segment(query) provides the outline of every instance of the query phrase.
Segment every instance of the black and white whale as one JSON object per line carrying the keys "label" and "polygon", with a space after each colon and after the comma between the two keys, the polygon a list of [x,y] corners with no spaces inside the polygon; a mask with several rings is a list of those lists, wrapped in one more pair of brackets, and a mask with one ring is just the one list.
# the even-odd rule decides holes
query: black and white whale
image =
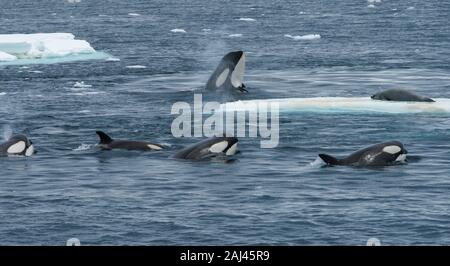
{"label": "black and white whale", "polygon": [[245,61],[246,57],[244,51],[236,51],[228,53],[224,56],[217,67],[213,73],[210,77],[206,85],[206,90],[210,91],[237,92],[247,92],[243,83],[243,81],[245,70]]}
{"label": "black and white whale", "polygon": [[174,155],[174,158],[182,159],[199,160],[210,158],[215,156],[220,155],[230,156],[236,154],[237,148],[238,139],[234,137],[211,137],[179,151]]}
{"label": "black and white whale", "polygon": [[145,151],[158,150],[162,150],[163,146],[156,144],[142,141],[122,140],[115,140],[113,139],[105,133],[101,131],[96,131],[96,134],[99,136],[100,140],[99,144],[97,146],[103,149],[108,150],[115,149],[136,150]]}
{"label": "black and white whale", "polygon": [[346,157],[347,158],[338,159],[332,156],[325,154],[319,154],[319,156],[326,164],[331,165],[344,165],[360,167],[381,166],[386,166],[391,165],[405,161],[407,152],[402,143],[397,141],[391,141],[374,145],[358,151]]}
{"label": "black and white whale", "polygon": [[400,89],[389,89],[376,94],[370,97],[375,100],[394,101],[399,101],[418,102],[435,102],[433,99],[426,97],[421,96],[406,90]]}
{"label": "black and white whale", "polygon": [[5,142],[0,144],[0,156],[16,155],[29,156],[33,155],[35,152],[34,147],[32,141],[27,138],[26,136],[22,135],[16,135],[11,137]]}

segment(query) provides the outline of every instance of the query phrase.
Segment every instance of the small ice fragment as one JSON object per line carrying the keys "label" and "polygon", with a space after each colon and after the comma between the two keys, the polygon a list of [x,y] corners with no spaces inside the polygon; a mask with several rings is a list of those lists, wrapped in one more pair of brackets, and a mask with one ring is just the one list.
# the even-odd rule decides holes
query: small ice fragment
{"label": "small ice fragment", "polygon": [[126,66],[126,68],[133,69],[144,69],[148,67],[141,65],[128,65],[130,66]]}
{"label": "small ice fragment", "polygon": [[294,40],[314,40],[322,38],[320,34],[311,34],[299,36],[295,36],[288,34],[283,35],[288,38],[290,38]]}
{"label": "small ice fragment", "polygon": [[177,29],[172,29],[171,32],[176,33],[185,33],[187,32],[183,29],[175,28]]}
{"label": "small ice fragment", "polygon": [[249,22],[256,21],[256,19],[250,18],[240,18],[237,20],[242,21],[248,21]]}

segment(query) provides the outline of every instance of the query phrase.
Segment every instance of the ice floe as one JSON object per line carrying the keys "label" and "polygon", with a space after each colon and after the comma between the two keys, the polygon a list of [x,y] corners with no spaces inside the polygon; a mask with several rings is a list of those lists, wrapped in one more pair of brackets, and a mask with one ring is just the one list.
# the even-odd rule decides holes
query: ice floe
{"label": "ice floe", "polygon": [[240,18],[237,20],[242,21],[246,21],[251,22],[256,21],[256,19],[250,18]]}
{"label": "ice floe", "polygon": [[0,51],[0,62],[3,61],[12,61],[17,59],[17,57],[13,55]]}
{"label": "ice floe", "polygon": [[126,68],[133,69],[144,69],[148,67],[141,65],[128,65],[130,66],[126,66]]}
{"label": "ice floe", "polygon": [[136,13],[128,13],[129,16],[140,16],[140,14]]}
{"label": "ice floe", "polygon": [[110,58],[106,58],[105,61],[117,62],[120,61],[120,58],[112,57],[108,57]]}
{"label": "ice floe", "polygon": [[183,29],[175,28],[177,29],[172,29],[171,32],[176,33],[185,33],[187,32]]}
{"label": "ice floe", "polygon": [[288,34],[283,35],[288,38],[290,38],[294,40],[313,40],[320,39],[321,37],[321,35],[317,34],[311,34],[299,36],[297,35],[295,36]]}
{"label": "ice floe", "polygon": [[373,113],[390,113],[394,114],[403,113],[450,113],[450,98],[434,98],[435,102],[431,103],[425,102],[394,102],[373,100],[369,97],[316,97],[314,98],[295,98],[273,99],[252,100],[231,102],[226,103],[221,105],[220,111],[254,111],[262,105],[269,106],[276,106],[280,112],[317,112],[336,113],[341,112],[350,113],[354,112]]}
{"label": "ice floe", "polygon": [[70,61],[92,59],[103,59],[107,58],[106,54],[97,52],[95,50],[87,41],[75,39],[74,35],[70,33],[36,33],[34,34],[0,34],[0,64],[8,63],[23,64],[58,63],[60,58],[64,62]]}
{"label": "ice floe", "polygon": [[230,34],[229,37],[234,38],[238,37],[242,37],[244,35],[242,34]]}

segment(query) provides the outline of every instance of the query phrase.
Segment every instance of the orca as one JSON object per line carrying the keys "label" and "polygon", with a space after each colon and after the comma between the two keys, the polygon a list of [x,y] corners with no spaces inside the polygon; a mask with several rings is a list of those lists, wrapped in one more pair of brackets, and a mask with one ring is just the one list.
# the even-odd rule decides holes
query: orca
{"label": "orca", "polygon": [[401,89],[389,89],[376,94],[370,97],[375,100],[393,101],[420,102],[435,102],[433,99],[421,96],[411,92]]}
{"label": "orca", "polygon": [[25,135],[17,135],[13,136],[7,141],[1,144],[0,145],[0,155],[6,156],[9,155],[14,155],[31,156],[36,153],[32,141],[28,139]]}
{"label": "orca", "polygon": [[105,133],[101,131],[96,131],[96,134],[99,136],[100,140],[99,144],[97,146],[105,150],[119,149],[132,150],[148,151],[157,150],[162,150],[163,146],[156,144],[142,141],[120,140],[115,140],[113,139]]}
{"label": "orca", "polygon": [[211,137],[179,151],[174,155],[174,158],[181,159],[196,160],[200,160],[210,158],[215,156],[220,155],[230,156],[236,154],[237,148],[238,139],[234,137]]}
{"label": "orca", "polygon": [[245,85],[243,83],[244,74],[245,70],[245,63],[246,57],[244,51],[235,51],[227,54],[222,58],[219,64],[213,73],[210,77],[206,85],[206,91],[219,91],[231,93],[238,92],[244,93],[248,92]]}
{"label": "orca", "polygon": [[342,159],[338,159],[332,156],[325,154],[319,154],[319,157],[328,165],[334,166],[335,165],[344,165],[360,167],[382,166],[395,165],[393,164],[404,162],[406,159],[407,150],[406,150],[401,142],[395,141],[383,142],[385,143],[376,144],[358,151]]}

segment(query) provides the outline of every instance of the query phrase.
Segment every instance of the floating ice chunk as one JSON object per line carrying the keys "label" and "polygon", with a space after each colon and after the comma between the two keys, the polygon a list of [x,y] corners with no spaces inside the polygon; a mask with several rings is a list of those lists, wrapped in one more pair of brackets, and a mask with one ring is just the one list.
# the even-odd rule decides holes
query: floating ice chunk
{"label": "floating ice chunk", "polygon": [[[25,64],[36,63],[40,62],[31,61],[31,59],[52,59],[65,57],[72,55],[91,55],[96,54],[95,50],[86,40],[76,40],[74,35],[70,33],[39,33],[35,34],[0,34],[0,51],[5,58],[5,54],[9,54],[10,61],[21,61]],[[66,57],[65,61],[70,61]],[[11,56],[15,56],[14,60]],[[78,60],[75,57],[74,60]]]}
{"label": "floating ice chunk", "polygon": [[115,62],[120,61],[120,58],[113,57],[110,57],[105,59],[106,61],[110,61]]}
{"label": "floating ice chunk", "polygon": [[246,21],[251,22],[256,21],[256,19],[250,18],[240,18],[237,20],[242,21]]}
{"label": "floating ice chunk", "polygon": [[67,0],[67,2],[72,4],[76,3],[80,3],[82,1],[80,0]]}
{"label": "floating ice chunk", "polygon": [[129,16],[140,16],[140,14],[136,13],[128,13]]}
{"label": "floating ice chunk", "polygon": [[406,9],[408,10],[414,10],[416,8],[412,6],[411,6]]}
{"label": "floating ice chunk", "polygon": [[130,66],[126,66],[126,68],[133,69],[144,69],[148,67],[141,65],[128,65]]}
{"label": "floating ice chunk", "polygon": [[371,8],[375,8],[375,5],[371,4],[370,4],[366,7]]}
{"label": "floating ice chunk", "polygon": [[3,96],[7,94],[4,92],[0,92],[0,96]]}
{"label": "floating ice chunk", "polygon": [[171,32],[176,33],[185,33],[187,32],[183,29],[175,28],[177,29],[172,29]]}
{"label": "floating ice chunk", "polygon": [[0,61],[12,61],[17,59],[17,57],[13,55],[0,51]]}
{"label": "floating ice chunk", "polygon": [[252,111],[262,104],[269,106],[273,105],[278,106],[280,112],[304,112],[347,113],[351,112],[376,113],[391,113],[395,114],[400,113],[450,113],[450,98],[434,98],[435,102],[431,103],[427,102],[393,102],[372,100],[370,97],[315,97],[313,98],[294,98],[274,99],[254,100],[230,102],[221,105],[221,108],[217,111],[224,111],[228,112],[237,111]]}
{"label": "floating ice chunk", "polygon": [[370,3],[381,3],[381,0],[366,0]]}
{"label": "floating ice chunk", "polygon": [[242,34],[230,34],[229,37],[234,38],[238,37],[242,37],[244,35]]}
{"label": "floating ice chunk", "polygon": [[313,40],[320,39],[321,37],[321,35],[317,34],[311,34],[300,36],[296,35],[298,36],[293,36],[289,34],[285,34],[284,36],[288,38],[290,38],[294,40]]}

